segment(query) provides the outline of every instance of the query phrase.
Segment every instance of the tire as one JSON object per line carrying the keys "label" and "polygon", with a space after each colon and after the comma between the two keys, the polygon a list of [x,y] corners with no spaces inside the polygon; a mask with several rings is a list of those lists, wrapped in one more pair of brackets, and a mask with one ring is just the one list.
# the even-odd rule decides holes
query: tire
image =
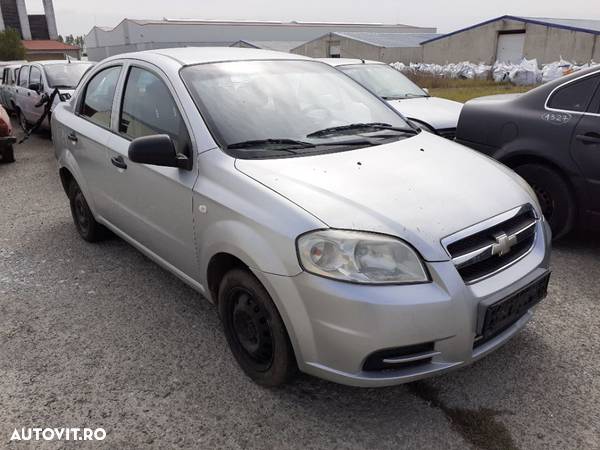
{"label": "tire", "polygon": [[68,198],[69,197],[71,212],[75,226],[80,236],[85,240],[89,242],[96,242],[105,238],[107,234],[107,229],[95,220],[86,200],[78,184],[74,180],[70,182]]}
{"label": "tire", "polygon": [[243,370],[253,381],[262,386],[273,387],[284,385],[292,380],[298,372],[295,356],[285,326],[277,309],[266,290],[256,278],[245,269],[233,269],[225,275],[220,284],[218,296],[218,306],[226,337],[233,355]]}
{"label": "tire", "polygon": [[576,203],[570,188],[563,176],[553,169],[547,166],[539,164],[524,164],[513,169],[529,183],[537,195],[542,211],[550,226],[553,234],[553,239],[557,240],[567,235],[573,228],[576,216]]}
{"label": "tire", "polygon": [[14,151],[13,144],[9,144],[4,146],[0,149],[0,162],[5,163],[11,163],[15,162]]}

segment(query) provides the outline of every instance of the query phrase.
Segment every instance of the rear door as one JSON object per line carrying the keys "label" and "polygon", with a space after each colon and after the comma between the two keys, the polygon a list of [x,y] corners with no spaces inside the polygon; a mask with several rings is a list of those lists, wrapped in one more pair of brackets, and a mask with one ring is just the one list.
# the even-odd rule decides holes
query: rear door
{"label": "rear door", "polygon": [[[587,83],[579,85],[580,90],[584,88],[587,92],[587,96],[590,101],[584,113],[578,123],[573,134],[571,148],[571,153],[578,165],[582,174],[586,181],[588,188],[587,192],[588,204],[588,208],[596,211],[600,211],[600,86],[600,75],[588,77]],[[578,94],[576,89],[572,89],[568,94],[571,98],[575,98]]]}
{"label": "rear door", "polygon": [[195,160],[189,124],[182,112],[181,105],[169,80],[157,67],[137,61],[129,67],[120,103],[121,107],[118,119],[118,134],[112,136],[109,142],[110,175],[105,178],[105,189],[112,202],[106,217],[113,225],[168,263],[194,279],[198,278],[193,229],[192,189],[197,177],[197,166],[191,171],[175,168],[133,163],[127,158],[130,141],[139,137],[160,134],[169,134],[180,152]]}
{"label": "rear door", "polygon": [[64,115],[63,125],[62,129],[64,144],[75,157],[80,174],[79,181],[83,186],[84,193],[92,205],[94,212],[97,216],[104,217],[108,206],[105,193],[101,188],[111,169],[107,160],[107,144],[112,133],[111,124],[116,92],[123,68],[121,64],[112,64],[101,69],[87,81],[81,92],[75,108],[75,114]]}
{"label": "rear door", "polygon": [[25,99],[27,98],[28,87],[29,81],[29,76],[30,66],[26,65],[21,68],[19,72],[19,76],[15,93],[15,105],[20,109],[26,118],[27,116],[25,109],[26,105]]}

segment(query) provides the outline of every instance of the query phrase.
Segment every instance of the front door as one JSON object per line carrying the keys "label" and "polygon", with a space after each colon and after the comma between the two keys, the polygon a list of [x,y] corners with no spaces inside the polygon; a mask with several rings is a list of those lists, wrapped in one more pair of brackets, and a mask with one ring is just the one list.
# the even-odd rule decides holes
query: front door
{"label": "front door", "polygon": [[192,201],[192,189],[197,177],[197,168],[191,171],[169,167],[163,167],[133,163],[128,158],[129,143],[136,138],[149,135],[166,134],[172,138],[179,152],[192,156],[192,147],[188,129],[166,79],[150,67],[132,66],[129,70],[123,91],[118,121],[118,134],[113,134],[108,143],[108,158],[111,170],[104,183],[103,188],[111,202],[111,207],[107,212],[107,218],[113,225],[165,261],[191,278],[197,279],[197,264],[194,241]]}
{"label": "front door", "polygon": [[28,85],[26,101],[27,107],[27,120],[33,123],[38,122],[44,111],[44,106],[37,106],[41,100],[43,89],[42,75],[40,67],[34,65],[30,67],[29,81],[29,85]]}
{"label": "front door", "polygon": [[587,195],[589,207],[596,212],[600,212],[600,89],[599,87],[594,100],[591,104],[587,113],[582,116],[574,132],[571,148],[571,152],[573,157],[577,163],[587,184]]}

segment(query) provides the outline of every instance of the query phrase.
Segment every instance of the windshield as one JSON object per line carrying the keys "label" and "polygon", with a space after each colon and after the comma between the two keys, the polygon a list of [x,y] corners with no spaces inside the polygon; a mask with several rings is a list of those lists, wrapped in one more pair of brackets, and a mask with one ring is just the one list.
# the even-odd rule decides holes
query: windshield
{"label": "windshield", "polygon": [[279,60],[274,61],[241,61],[204,64],[186,67],[182,71],[182,76],[193,98],[206,120],[214,136],[223,148],[236,150],[233,155],[240,157],[240,149],[252,150],[255,158],[257,151],[274,152],[278,155],[305,153],[322,150],[325,145],[336,145],[336,151],[343,150],[345,141],[350,147],[375,145],[389,139],[399,139],[414,131],[403,119],[384,103],[350,79],[324,63],[301,60],[297,61]]}
{"label": "windshield", "polygon": [[404,75],[397,70],[385,64],[355,64],[336,67],[370,90],[386,100],[428,96],[428,94]]}
{"label": "windshield", "polygon": [[94,64],[88,63],[66,63],[64,64],[50,64],[45,66],[44,68],[49,87],[54,88],[64,88],[75,89],[80,80],[86,72]]}

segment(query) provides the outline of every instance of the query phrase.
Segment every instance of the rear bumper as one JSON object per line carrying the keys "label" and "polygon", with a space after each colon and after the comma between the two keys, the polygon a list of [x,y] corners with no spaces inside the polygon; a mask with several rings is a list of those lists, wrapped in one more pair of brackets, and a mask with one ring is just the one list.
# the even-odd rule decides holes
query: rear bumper
{"label": "rear bumper", "polygon": [[[478,304],[483,301],[498,301],[518,291],[546,273],[549,267],[549,231],[545,222],[540,222],[535,244],[531,252],[519,262],[488,279],[466,286],[451,262],[427,263],[433,279],[433,283],[405,286],[366,286],[339,282],[304,273],[290,277],[255,272],[271,294],[285,322],[301,371],[332,381],[353,386],[374,387],[405,383],[464,366],[484,356],[502,345],[526,325],[534,312],[530,310],[503,332],[480,346],[474,348],[478,317]],[[425,361],[395,370],[366,371],[363,367],[368,355],[385,349],[416,345],[430,342],[436,355]]]}

